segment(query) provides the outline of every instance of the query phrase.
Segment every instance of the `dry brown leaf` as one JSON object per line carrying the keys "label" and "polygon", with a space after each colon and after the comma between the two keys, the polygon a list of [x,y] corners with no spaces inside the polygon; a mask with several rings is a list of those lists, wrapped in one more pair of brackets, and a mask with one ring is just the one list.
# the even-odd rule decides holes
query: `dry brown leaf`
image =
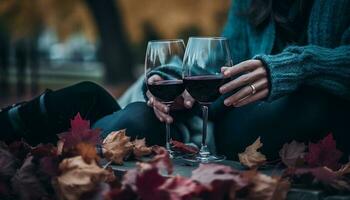
{"label": "dry brown leaf", "polygon": [[126,129],[118,131],[112,132],[104,139],[102,146],[103,148],[103,153],[105,157],[107,159],[112,161],[117,164],[123,164],[123,159],[132,152],[133,148],[133,144],[130,141],[130,137],[126,136],[125,131],[126,133]]}
{"label": "dry brown leaf", "polygon": [[303,158],[304,158],[306,147],[307,146],[303,143],[296,142],[294,139],[291,143],[288,143],[284,144],[282,148],[279,152],[279,154],[283,163],[287,166],[290,167],[294,167],[299,164],[297,163],[302,163]]}
{"label": "dry brown leaf", "polygon": [[63,150],[64,142],[63,140],[58,140],[57,145],[57,153],[58,155],[62,155]]}
{"label": "dry brown leaf", "polygon": [[286,199],[286,197],[290,187],[290,182],[287,180],[280,177],[274,177],[268,176],[258,172],[255,170],[250,170],[252,171],[247,171],[242,173],[242,176],[246,178],[251,180],[252,184],[252,185],[249,189],[248,196],[246,196],[246,199],[255,200],[267,200],[265,199],[274,200],[279,200]]}
{"label": "dry brown leaf", "polygon": [[348,162],[348,163],[344,165],[337,171],[336,172],[336,173],[338,176],[342,176],[346,175],[350,173],[350,162]]}
{"label": "dry brown leaf", "polygon": [[141,139],[135,139],[133,142],[134,147],[133,148],[133,153],[136,158],[139,158],[143,156],[148,155],[152,153],[152,147],[147,147],[146,145],[145,138]]}
{"label": "dry brown leaf", "polygon": [[258,167],[263,164],[264,164],[266,160],[266,156],[260,152],[256,151],[264,145],[260,142],[260,136],[253,144],[247,147],[243,153],[240,153],[238,154],[240,163],[247,167],[252,168]]}
{"label": "dry brown leaf", "polygon": [[57,177],[57,188],[60,195],[63,199],[68,200],[74,200],[79,199],[81,195],[94,189],[100,182],[109,181],[113,180],[114,176],[112,172],[104,169],[98,166],[93,159],[90,164],[86,163],[81,156],[77,156],[71,158],[65,159],[59,164],[59,168],[61,172],[61,175]]}

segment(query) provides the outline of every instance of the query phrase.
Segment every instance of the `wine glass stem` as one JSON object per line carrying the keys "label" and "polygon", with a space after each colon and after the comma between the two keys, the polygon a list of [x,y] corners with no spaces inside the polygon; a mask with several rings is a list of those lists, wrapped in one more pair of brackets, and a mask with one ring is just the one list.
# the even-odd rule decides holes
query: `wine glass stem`
{"label": "wine glass stem", "polygon": [[[166,148],[169,153],[170,157],[172,157],[173,151],[171,150],[171,146],[170,142],[171,138],[171,133],[170,124],[166,122],[165,121],[166,127]],[[170,106],[171,105],[167,105],[169,109]],[[167,114],[168,114],[171,112],[169,111]]]}
{"label": "wine glass stem", "polygon": [[207,138],[207,129],[208,113],[208,106],[204,105],[202,105],[203,124],[202,133],[202,142],[200,152],[199,151],[200,156],[205,157],[209,156],[210,154],[209,150],[208,149],[206,140]]}

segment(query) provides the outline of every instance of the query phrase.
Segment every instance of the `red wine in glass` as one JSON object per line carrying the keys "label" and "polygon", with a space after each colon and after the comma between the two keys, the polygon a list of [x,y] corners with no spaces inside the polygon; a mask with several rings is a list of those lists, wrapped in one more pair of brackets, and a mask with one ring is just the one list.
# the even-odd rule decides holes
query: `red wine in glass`
{"label": "red wine in glass", "polygon": [[161,80],[152,83],[148,83],[147,86],[152,95],[159,99],[161,102],[170,103],[168,102],[173,102],[178,96],[182,94],[185,88],[182,80]]}
{"label": "red wine in glass", "polygon": [[194,76],[184,77],[184,83],[186,87],[186,90],[190,93],[193,98],[201,104],[209,104],[215,101],[221,95],[219,91],[219,88],[230,80],[229,78],[224,78],[222,74],[218,75],[206,75]]}

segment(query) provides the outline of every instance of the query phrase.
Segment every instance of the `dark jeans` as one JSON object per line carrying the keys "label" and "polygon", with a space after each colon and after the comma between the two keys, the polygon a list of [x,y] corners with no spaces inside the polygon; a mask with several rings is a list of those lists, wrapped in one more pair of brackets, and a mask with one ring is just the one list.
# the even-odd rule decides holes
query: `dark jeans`
{"label": "dark jeans", "polygon": [[[117,102],[107,91],[97,84],[90,82],[83,82],[55,91],[47,91],[42,95],[20,105],[17,113],[20,119],[19,128],[21,130],[16,130],[12,125],[9,118],[9,109],[0,112],[0,140],[9,142],[23,138],[31,144],[35,144],[49,142],[57,142],[57,134],[68,130],[70,126],[70,120],[79,112],[84,119],[90,120],[91,125],[102,129],[102,137],[104,137],[112,131],[127,129],[127,134],[133,138],[140,138],[147,137],[146,140],[149,145],[160,144],[165,144],[165,125],[158,120],[155,116],[152,109],[143,102],[138,102],[130,104],[125,108],[121,109]],[[174,138],[181,140],[181,137],[174,135]]]}
{"label": "dark jeans", "polygon": [[15,127],[11,122],[8,108],[4,111],[0,112],[0,130],[2,130],[2,134],[0,134],[0,139],[9,142],[22,138],[26,139],[29,143],[34,144],[45,142],[55,142],[57,139],[57,134],[68,130],[70,126],[70,120],[79,112],[84,119],[89,119],[91,124],[92,124],[99,119],[120,109],[120,107],[112,96],[105,90],[97,84],[90,82],[81,82],[81,83],[55,91],[47,91],[42,95],[30,101],[24,103],[19,106],[15,115],[16,120]]}

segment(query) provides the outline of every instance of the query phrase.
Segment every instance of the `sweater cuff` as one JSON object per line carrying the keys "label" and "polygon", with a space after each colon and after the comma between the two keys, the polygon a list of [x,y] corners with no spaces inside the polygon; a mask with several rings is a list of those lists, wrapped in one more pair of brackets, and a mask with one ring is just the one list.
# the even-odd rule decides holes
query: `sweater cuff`
{"label": "sweater cuff", "polygon": [[269,94],[266,101],[270,102],[295,91],[301,84],[305,78],[305,74],[303,69],[300,65],[300,60],[297,55],[290,52],[285,52],[280,54],[274,55],[257,55],[252,59],[257,59],[262,61],[265,66],[268,73],[269,85]]}

